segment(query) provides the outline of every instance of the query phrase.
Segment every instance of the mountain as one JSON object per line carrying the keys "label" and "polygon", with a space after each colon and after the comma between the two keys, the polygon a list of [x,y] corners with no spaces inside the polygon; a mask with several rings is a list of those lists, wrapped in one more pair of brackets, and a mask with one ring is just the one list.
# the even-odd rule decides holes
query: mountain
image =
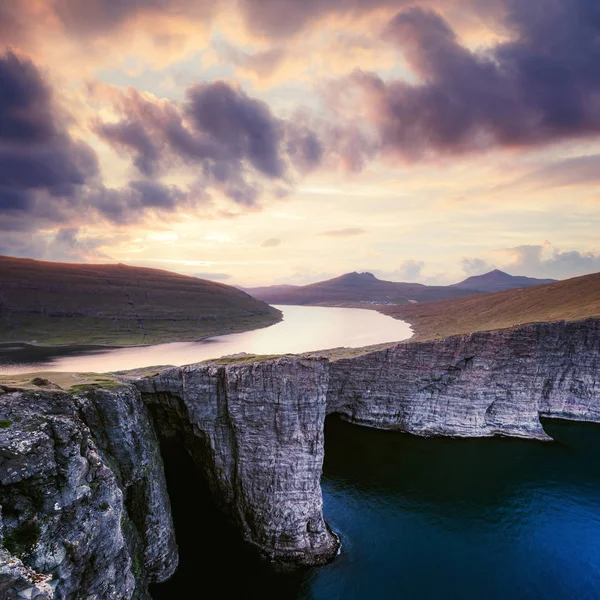
{"label": "mountain", "polygon": [[600,317],[600,273],[597,273],[548,284],[462,298],[415,305],[382,307],[381,312],[410,322],[415,330],[415,340],[436,339],[452,335],[507,328],[517,325],[534,322],[575,321],[593,317]]}
{"label": "mountain", "polygon": [[146,344],[170,341],[193,340],[208,336],[254,329],[275,323],[281,318],[281,312],[231,286],[161,270],[114,264],[109,265],[56,263],[0,256],[0,342],[33,341],[42,344],[104,344],[115,345]]}
{"label": "mountain", "polygon": [[245,290],[251,295],[270,304],[325,305],[351,303],[407,304],[412,301],[425,302],[446,298],[461,297],[469,294],[480,293],[476,290],[466,290],[444,286],[430,286],[414,283],[391,282],[378,279],[373,274],[352,272],[332,279],[303,286],[277,286],[254,288],[249,288]]}
{"label": "mountain", "polygon": [[515,288],[522,288],[552,283],[558,281],[553,279],[539,279],[521,276],[513,276],[500,270],[496,269],[484,274],[470,277],[461,282],[454,284],[450,287],[461,289],[474,289],[486,292],[491,292],[502,291]]}

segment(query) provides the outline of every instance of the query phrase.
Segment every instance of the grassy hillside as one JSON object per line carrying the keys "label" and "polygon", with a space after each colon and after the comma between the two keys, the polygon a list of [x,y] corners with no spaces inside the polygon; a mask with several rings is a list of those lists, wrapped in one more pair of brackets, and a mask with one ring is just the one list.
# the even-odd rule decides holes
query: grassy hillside
{"label": "grassy hillside", "polygon": [[279,311],[235,288],[222,284],[160,270],[118,265],[97,265],[54,263],[0,256],[0,342],[15,341],[35,341],[41,344],[105,344],[114,345],[147,344],[171,341],[193,340],[209,336],[248,330],[273,324],[281,318]]}
{"label": "grassy hillside", "polygon": [[536,322],[548,322],[562,320],[573,321],[593,317],[600,317],[600,273],[539,286],[423,304],[380,307],[380,311],[391,316],[410,322],[415,330],[415,335],[410,341],[434,339],[451,335],[507,328],[520,324]]}
{"label": "grassy hillside", "polygon": [[414,283],[391,282],[380,280],[370,273],[354,273],[346,274],[336,278],[303,286],[276,286],[247,289],[248,293],[257,298],[273,304],[318,305],[330,305],[341,306],[356,302],[373,303],[408,304],[412,301],[426,302],[446,298],[453,298],[480,293],[476,290],[467,290],[445,286],[430,286]]}

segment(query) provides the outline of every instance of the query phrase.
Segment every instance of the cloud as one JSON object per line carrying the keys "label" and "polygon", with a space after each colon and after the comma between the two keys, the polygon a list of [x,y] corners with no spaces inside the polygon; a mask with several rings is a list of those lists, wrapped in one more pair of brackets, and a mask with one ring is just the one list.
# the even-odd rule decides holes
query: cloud
{"label": "cloud", "polygon": [[251,30],[260,35],[282,39],[295,34],[307,27],[310,23],[329,15],[357,15],[387,7],[400,7],[411,3],[410,0],[314,0],[306,2],[300,2],[296,0],[246,0],[241,5],[245,15],[246,21]]}
{"label": "cloud", "polygon": [[96,133],[114,148],[123,153],[129,153],[133,152],[135,155],[134,163],[137,168],[143,175],[152,176],[155,174],[155,166],[159,159],[160,155],[160,149],[153,142],[141,123],[135,122],[122,121],[118,123],[98,123],[96,126]]}
{"label": "cloud", "polygon": [[51,90],[33,63],[11,52],[0,55],[0,229],[28,229],[36,219],[51,223],[65,222],[79,207],[79,192],[84,185],[98,174],[98,165],[95,153],[89,146],[72,138],[64,125],[62,116],[54,105]]}
{"label": "cloud", "polygon": [[27,258],[35,258],[53,261],[80,262],[110,260],[109,256],[100,249],[109,246],[112,240],[101,237],[88,236],[82,229],[65,227],[53,232],[43,233],[38,232],[36,236],[25,236],[19,232],[4,232],[0,241],[0,255],[8,255]]}
{"label": "cloud", "polygon": [[322,157],[322,149],[316,134],[306,126],[285,121],[276,117],[265,102],[251,97],[240,88],[224,81],[215,81],[210,83],[195,84],[187,88],[183,102],[160,100],[132,89],[118,96],[115,107],[121,114],[121,120],[113,123],[97,122],[94,126],[95,132],[107,143],[120,152],[130,154],[134,164],[142,175],[153,177],[184,167],[193,168],[200,185],[217,189],[235,203],[247,207],[256,207],[262,194],[266,191],[277,197],[282,185],[288,187],[295,173],[302,173],[317,167]]}
{"label": "cloud", "polygon": [[548,278],[561,279],[600,272],[600,254],[592,251],[584,252],[573,250],[563,250],[553,247],[549,241],[542,245],[523,245],[507,249],[503,253],[509,257],[505,268],[512,274]]}
{"label": "cloud", "polygon": [[394,273],[395,276],[399,278],[403,281],[413,281],[417,280],[421,277],[422,271],[425,266],[424,262],[411,259],[403,262],[400,266]]}
{"label": "cloud", "polygon": [[190,18],[209,19],[216,3],[210,0],[87,0],[83,3],[79,0],[54,0],[54,14],[60,21],[67,31],[82,35],[92,35],[113,30],[135,17],[144,16],[160,16],[179,15],[183,14]]}
{"label": "cloud", "polygon": [[277,238],[269,238],[261,243],[261,247],[266,248],[276,247],[280,245],[281,244],[281,240]]}
{"label": "cloud", "polygon": [[512,39],[482,51],[473,51],[462,45],[456,34],[441,16],[431,10],[415,7],[400,12],[391,22],[386,32],[386,38],[398,47],[419,82],[413,83],[402,80],[385,81],[373,73],[358,71],[338,85],[340,89],[352,85],[362,92],[366,116],[378,133],[381,152],[411,160],[478,150],[496,146],[513,147],[541,145],[563,139],[596,135],[600,132],[600,72],[597,67],[600,57],[600,4],[595,0],[543,0],[535,3],[507,0],[507,16],[505,25]]}
{"label": "cloud", "polygon": [[287,52],[284,48],[277,46],[251,53],[246,52],[224,41],[219,41],[214,44],[216,53],[220,59],[241,69],[245,72],[253,73],[259,78],[269,77],[280,65],[286,56]]}
{"label": "cloud", "polygon": [[333,230],[322,232],[318,235],[324,236],[341,238],[350,237],[361,235],[366,233],[366,230],[359,228],[353,228],[348,228]]}
{"label": "cloud", "polygon": [[505,186],[500,186],[499,190],[520,186],[524,184],[542,188],[556,188],[583,185],[596,184],[600,182],[600,154],[575,157],[557,161],[552,161]]}
{"label": "cloud", "polygon": [[462,269],[468,276],[472,276],[479,275],[486,273],[494,269],[488,262],[482,259],[478,258],[463,258],[461,261],[461,265]]}

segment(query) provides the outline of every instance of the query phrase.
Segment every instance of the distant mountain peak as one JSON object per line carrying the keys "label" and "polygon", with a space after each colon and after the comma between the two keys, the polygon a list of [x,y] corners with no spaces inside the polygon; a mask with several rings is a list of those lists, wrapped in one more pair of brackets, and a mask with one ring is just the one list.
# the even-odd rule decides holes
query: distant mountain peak
{"label": "distant mountain peak", "polygon": [[521,276],[514,276],[498,269],[479,275],[469,277],[463,281],[453,285],[452,287],[466,289],[471,289],[490,292],[522,287],[530,287],[534,285],[546,284],[555,282],[555,280],[549,279],[539,279]]}
{"label": "distant mountain peak", "polygon": [[512,278],[513,276],[503,271],[498,269],[493,270],[479,275],[469,277],[468,280],[491,280]]}
{"label": "distant mountain peak", "polygon": [[355,272],[348,273],[341,276],[340,278],[348,278],[366,280],[376,280],[377,278],[372,273],[368,272],[359,272],[353,271]]}

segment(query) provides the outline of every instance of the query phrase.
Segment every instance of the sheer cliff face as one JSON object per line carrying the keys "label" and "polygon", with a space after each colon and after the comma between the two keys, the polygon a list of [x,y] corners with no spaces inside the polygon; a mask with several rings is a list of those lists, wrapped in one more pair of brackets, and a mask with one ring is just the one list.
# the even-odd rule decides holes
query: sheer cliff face
{"label": "sheer cliff face", "polygon": [[217,502],[228,512],[246,540],[272,562],[311,565],[328,562],[335,554],[338,546],[337,539],[328,529],[323,519],[320,481],[324,452],[324,425],[329,364],[323,359],[284,358],[274,361],[254,364],[225,366],[207,365],[170,369],[155,378],[137,383],[153,412],[158,429],[165,436],[181,436],[197,464],[206,474]]}
{"label": "sheer cliff face", "polygon": [[585,322],[530,325],[511,330],[468,335],[431,342],[399,345],[391,349],[331,363],[322,358],[285,357],[261,362],[223,365],[209,364],[170,369],[114,388],[71,394],[0,389],[0,547],[0,598],[76,598],[83,589],[91,599],[147,599],[147,582],[165,580],[175,569],[177,554],[157,435],[181,440],[207,478],[217,503],[230,515],[245,540],[270,561],[296,565],[319,565],[334,557],[339,543],[323,521],[320,481],[324,449],[324,420],[327,413],[338,413],[358,424],[425,435],[474,436],[504,435],[547,440],[539,415],[600,422],[600,319]]}
{"label": "sheer cliff face", "polygon": [[148,598],[147,585],[149,580],[162,581],[174,572],[177,556],[169,504],[157,439],[139,394],[132,386],[73,395],[55,392],[9,391],[0,389],[0,469],[1,543],[11,555],[0,555],[0,598],[73,599],[85,592],[85,598]]}
{"label": "sheer cliff face", "polygon": [[396,429],[420,435],[468,436],[473,437],[499,435],[549,440],[540,423],[539,415],[577,420],[600,421],[600,320],[577,323],[537,324],[510,330],[480,333],[424,343],[399,345],[388,350],[331,363],[328,393],[328,412],[338,412],[354,423],[385,429]]}

